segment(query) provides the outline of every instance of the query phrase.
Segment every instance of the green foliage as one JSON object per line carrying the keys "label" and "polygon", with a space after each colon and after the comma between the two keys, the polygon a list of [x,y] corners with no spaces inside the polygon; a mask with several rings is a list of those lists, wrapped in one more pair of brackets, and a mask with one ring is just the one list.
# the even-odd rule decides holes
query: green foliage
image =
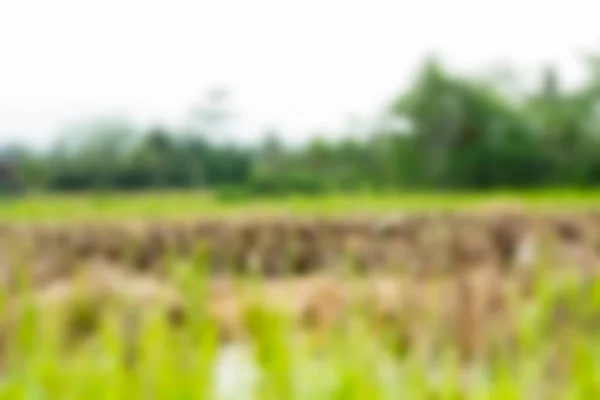
{"label": "green foliage", "polygon": [[[71,127],[69,136],[64,136],[49,153],[35,154],[20,146],[9,146],[0,155],[0,162],[8,156],[17,167],[19,179],[30,188],[57,190],[89,190],[95,188],[127,190],[154,188],[164,189],[209,187],[223,189],[223,198],[317,194],[327,191],[356,191],[366,188],[377,191],[422,188],[459,190],[465,189],[515,188],[549,186],[586,187],[600,182],[600,118],[597,111],[600,103],[600,75],[597,60],[588,61],[589,80],[580,87],[568,91],[561,87],[559,74],[550,67],[541,73],[539,89],[528,93],[522,92],[517,101],[502,92],[500,85],[474,78],[454,75],[433,59],[424,63],[414,84],[396,98],[382,113],[382,120],[398,120],[407,123],[401,128],[375,123],[363,141],[344,134],[338,141],[318,137],[301,146],[288,147],[277,132],[271,130],[257,148],[229,143],[220,136],[229,129],[232,113],[226,110],[225,95],[212,93],[208,104],[198,111],[195,126],[183,132],[157,126],[144,133],[122,120],[95,121]],[[0,179],[0,188],[13,183]]]}
{"label": "green foliage", "polygon": [[[550,275],[539,277],[538,292],[516,320],[520,331],[531,336],[533,346],[520,351],[517,358],[501,369],[484,363],[464,370],[450,352],[436,357],[433,364],[427,364],[410,352],[397,359],[390,358],[387,348],[370,333],[363,313],[371,311],[354,309],[346,329],[332,333],[319,353],[315,353],[301,343],[288,319],[272,310],[264,300],[249,308],[247,318],[252,344],[249,358],[254,364],[256,379],[227,382],[228,388],[239,393],[232,398],[281,399],[352,399],[443,398],[527,398],[552,394],[551,398],[589,398],[598,392],[599,348],[595,327],[578,324],[578,319],[597,309],[595,280],[588,299],[579,297],[585,282]],[[121,362],[126,352],[117,319],[104,318],[91,342],[67,352],[63,351],[52,330],[39,329],[43,315],[34,303],[29,303],[17,328],[17,343],[13,349],[10,368],[1,375],[0,397],[13,399],[42,398],[140,399],[145,398],[218,399],[216,375],[219,353],[213,323],[200,312],[190,313],[188,324],[176,330],[151,315],[141,321],[137,347],[138,364],[132,369]],[[190,306],[201,305],[205,273],[191,265],[182,264],[169,270],[184,274],[174,280],[180,284]],[[552,314],[555,305],[565,300],[586,309],[580,316],[576,307],[568,310],[570,320],[558,329],[547,331],[543,323],[528,311],[535,309],[546,315]],[[548,353],[558,349],[565,374],[559,378],[546,377],[543,367],[548,361]],[[253,282],[255,291],[260,294],[260,282]],[[202,255],[197,262],[202,265]],[[567,335],[562,343],[561,335]]]}

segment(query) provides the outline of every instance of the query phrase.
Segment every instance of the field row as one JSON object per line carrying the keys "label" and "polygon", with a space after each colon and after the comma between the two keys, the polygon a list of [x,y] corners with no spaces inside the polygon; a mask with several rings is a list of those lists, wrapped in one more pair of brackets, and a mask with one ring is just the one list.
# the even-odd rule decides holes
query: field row
{"label": "field row", "polygon": [[[248,348],[263,377],[257,398],[391,398],[461,393],[466,371],[487,373],[487,395],[497,398],[547,398],[575,390],[581,398],[597,391],[600,347],[595,337],[600,319],[600,280],[597,273],[600,250],[600,213],[596,210],[537,212],[507,205],[476,211],[415,212],[391,215],[308,217],[249,216],[129,221],[0,223],[0,293],[4,311],[0,327],[0,360],[4,378],[0,398],[28,398],[33,387],[52,398],[146,398],[148,391],[162,398],[178,393],[185,398],[215,398],[212,385],[219,385],[219,359],[223,346]],[[336,383],[331,386],[322,374],[306,371],[304,366],[326,363]],[[381,381],[381,368],[397,377]],[[440,371],[442,378],[429,376],[429,371]]]}
{"label": "field row", "polygon": [[113,263],[127,265],[138,271],[163,271],[168,260],[188,260],[203,256],[210,273],[260,274],[266,276],[303,275],[319,271],[342,271],[349,266],[357,273],[402,271],[424,277],[442,275],[484,264],[496,265],[503,269],[530,264],[541,257],[548,262],[577,264],[581,268],[595,269],[600,255],[600,211],[530,213],[507,208],[484,212],[419,212],[383,217],[311,217],[200,218],[176,221],[69,223],[50,224],[38,223],[23,224],[7,223],[0,226],[1,254],[0,265],[26,261],[35,280],[43,281],[68,272],[79,263],[98,259]]}

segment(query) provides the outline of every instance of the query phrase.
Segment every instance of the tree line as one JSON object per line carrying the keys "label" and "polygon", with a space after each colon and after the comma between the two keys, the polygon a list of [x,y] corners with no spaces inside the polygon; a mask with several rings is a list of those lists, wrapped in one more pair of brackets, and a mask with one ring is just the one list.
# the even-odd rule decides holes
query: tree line
{"label": "tree line", "polygon": [[[102,121],[71,128],[71,135],[63,135],[49,151],[35,152],[25,146],[5,146],[0,155],[0,160],[14,167],[14,175],[23,188],[57,191],[122,190],[204,188],[216,189],[225,196],[302,194],[317,194],[329,191],[440,189],[454,190],[469,189],[516,188],[550,186],[590,186],[600,182],[600,60],[590,56],[585,59],[588,79],[577,87],[565,88],[556,70],[548,68],[541,72],[534,90],[510,90],[496,80],[451,73],[435,58],[424,62],[411,86],[391,102],[365,137],[343,136],[337,141],[316,137],[301,146],[287,145],[277,133],[271,131],[257,144],[240,144],[215,137],[216,128],[227,122],[227,115],[209,104],[198,111],[195,125],[178,130],[157,126],[141,133],[124,120]],[[4,167],[4,185],[10,180]]]}

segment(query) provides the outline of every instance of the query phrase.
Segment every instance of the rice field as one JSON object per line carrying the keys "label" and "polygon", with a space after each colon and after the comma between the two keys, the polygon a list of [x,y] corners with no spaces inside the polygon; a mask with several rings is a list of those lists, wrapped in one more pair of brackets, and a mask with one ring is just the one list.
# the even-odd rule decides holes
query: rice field
{"label": "rice field", "polygon": [[397,211],[452,210],[473,208],[492,202],[517,202],[530,209],[575,209],[594,207],[600,200],[600,190],[565,190],[497,191],[464,193],[420,193],[386,194],[356,193],[351,195],[291,196],[269,199],[261,198],[255,199],[227,200],[212,192],[141,192],[124,195],[117,193],[77,194],[31,194],[20,198],[0,197],[0,220],[24,221],[41,220],[113,219],[154,219],[194,217],[200,214],[223,215],[289,213],[295,215],[343,215],[367,212],[383,214]]}
{"label": "rice field", "polygon": [[523,194],[506,193],[484,194],[327,197],[225,202],[208,193],[71,196],[31,196],[0,203],[0,297],[3,308],[0,330],[0,397],[10,399],[361,399],[436,398],[503,399],[589,399],[600,389],[600,277],[600,210],[596,205],[597,193],[540,192]]}

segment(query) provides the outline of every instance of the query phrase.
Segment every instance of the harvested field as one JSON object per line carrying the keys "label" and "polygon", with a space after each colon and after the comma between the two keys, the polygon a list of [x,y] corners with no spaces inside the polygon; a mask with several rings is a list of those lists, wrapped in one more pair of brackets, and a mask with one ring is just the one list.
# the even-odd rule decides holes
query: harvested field
{"label": "harvested field", "polygon": [[[5,222],[0,225],[1,292],[5,311],[0,334],[0,360],[5,382],[0,391],[11,399],[31,396],[32,385],[51,398],[88,395],[96,387],[98,398],[144,398],[148,389],[160,397],[215,398],[220,386],[238,385],[218,383],[231,372],[219,370],[220,348],[246,347],[262,378],[252,384],[258,398],[330,398],[350,393],[352,398],[440,395],[481,396],[499,392],[513,398],[549,398],[549,393],[587,393],[598,388],[592,378],[600,367],[593,354],[600,349],[594,334],[600,320],[598,265],[600,260],[600,212],[593,210],[532,212],[518,206],[502,204],[473,211],[445,211],[363,216],[221,217],[173,220],[70,222]],[[331,372],[333,382],[314,373],[316,363]],[[99,385],[105,379],[117,380],[114,385]],[[81,387],[68,384],[74,378],[83,383]],[[378,374],[391,374],[398,379],[382,378]],[[474,371],[488,377],[475,379]]]}
{"label": "harvested field", "polygon": [[529,213],[519,209],[490,209],[477,212],[463,212],[411,213],[387,216],[339,217],[279,217],[191,219],[178,221],[152,221],[133,223],[5,223],[0,226],[0,238],[3,248],[3,264],[22,258],[26,259],[35,281],[43,282],[55,275],[67,274],[78,265],[93,260],[102,260],[108,263],[125,264],[135,270],[162,272],[169,259],[188,261],[201,253],[207,257],[207,267],[210,273],[258,274],[270,277],[290,275],[299,276],[317,272],[343,272],[350,265],[355,273],[409,273],[424,277],[450,274],[482,264],[493,264],[504,270],[525,266],[542,254],[549,263],[574,263],[585,269],[595,269],[600,255],[600,211]]}

